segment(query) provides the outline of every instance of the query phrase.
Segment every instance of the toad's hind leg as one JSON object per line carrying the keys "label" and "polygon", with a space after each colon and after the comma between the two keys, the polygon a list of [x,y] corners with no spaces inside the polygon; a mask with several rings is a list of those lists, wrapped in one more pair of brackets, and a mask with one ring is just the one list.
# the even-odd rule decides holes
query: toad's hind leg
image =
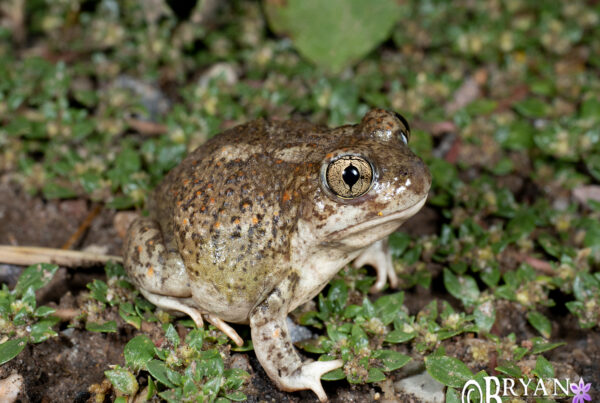
{"label": "toad's hind leg", "polygon": [[158,223],[150,218],[143,217],[135,220],[129,228],[124,245],[124,266],[130,278],[144,296],[153,304],[163,309],[182,312],[190,316],[198,327],[203,327],[202,313],[193,307],[192,295],[184,263],[173,241],[165,242]]}
{"label": "toad's hind leg", "polygon": [[286,322],[289,304],[289,297],[293,294],[296,281],[290,276],[283,281],[268,297],[251,312],[250,319],[251,332],[255,352],[260,363],[273,382],[282,390],[291,391],[310,389],[316,394],[321,402],[328,401],[320,379],[322,375],[344,365],[342,360],[308,362],[303,363],[294,348],[290,337]]}

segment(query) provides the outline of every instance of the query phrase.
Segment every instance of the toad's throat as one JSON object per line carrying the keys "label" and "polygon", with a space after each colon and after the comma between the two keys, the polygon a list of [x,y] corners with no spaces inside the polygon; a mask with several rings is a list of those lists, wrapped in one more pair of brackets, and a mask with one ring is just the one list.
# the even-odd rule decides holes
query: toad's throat
{"label": "toad's throat", "polygon": [[422,208],[426,201],[427,195],[413,205],[405,209],[383,216],[379,216],[364,222],[362,222],[332,233],[328,237],[328,241],[342,241],[355,235],[367,233],[376,227],[389,227],[388,234],[380,233],[378,238],[381,238],[396,230],[402,223],[415,214]]}

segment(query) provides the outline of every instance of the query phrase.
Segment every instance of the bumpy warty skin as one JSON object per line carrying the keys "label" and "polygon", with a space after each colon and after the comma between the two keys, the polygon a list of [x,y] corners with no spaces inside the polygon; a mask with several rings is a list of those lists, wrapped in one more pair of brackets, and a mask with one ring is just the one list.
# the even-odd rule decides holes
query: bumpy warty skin
{"label": "bumpy warty skin", "polygon": [[[230,129],[213,138],[187,156],[178,166],[168,173],[149,198],[150,217],[137,219],[129,230],[124,249],[125,268],[135,284],[150,301],[163,308],[188,313],[199,326],[204,315],[225,332],[228,328],[218,322],[250,323],[257,357],[275,384],[283,390],[312,389],[322,401],[327,399],[319,380],[322,374],[341,365],[341,361],[303,364],[291,344],[285,322],[287,313],[316,296],[338,271],[354,259],[375,266],[379,275],[374,291],[382,290],[389,275],[390,282],[396,278],[385,238],[424,205],[431,182],[429,171],[420,159],[412,153],[404,140],[409,137],[408,125],[399,115],[380,109],[374,109],[365,115],[361,123],[331,129],[301,121],[268,121],[260,119]],[[327,179],[328,168],[341,160],[349,168],[339,171],[353,175],[349,160],[372,173],[372,179],[364,194],[344,198]],[[366,178],[360,175],[352,180],[337,178],[338,182],[352,190],[352,181]]]}
{"label": "bumpy warty skin", "polygon": [[[149,208],[153,217],[159,222],[167,244],[179,249],[192,284],[202,288],[200,294],[210,301],[203,308],[229,321],[246,322],[249,310],[291,272],[293,264],[301,264],[313,248],[320,249],[323,243],[330,245],[329,249],[343,245],[343,241],[327,235],[346,228],[350,221],[366,221],[391,212],[398,204],[398,197],[407,199],[403,203],[412,204],[427,191],[430,182],[427,170],[417,157],[396,137],[385,141],[365,135],[355,126],[345,126],[333,129],[297,121],[273,122],[258,120],[229,129],[196,150],[167,175],[153,194]],[[357,199],[345,201],[330,197],[321,185],[321,165],[328,155],[350,151],[368,157],[379,171],[375,190]],[[414,200],[398,191],[405,185],[406,178],[410,178]],[[299,220],[306,223],[314,234],[297,234]],[[303,236],[297,243],[301,250],[292,251],[292,239]],[[351,255],[351,247],[343,247],[341,254]],[[329,279],[323,279],[323,287]]]}

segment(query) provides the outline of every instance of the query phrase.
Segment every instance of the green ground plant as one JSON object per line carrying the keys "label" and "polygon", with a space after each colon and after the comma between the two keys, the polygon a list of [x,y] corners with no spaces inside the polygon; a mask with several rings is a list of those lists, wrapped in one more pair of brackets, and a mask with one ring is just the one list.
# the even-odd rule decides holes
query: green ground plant
{"label": "green ground plant", "polygon": [[[201,1],[188,10],[160,0],[150,8],[138,0],[24,1],[26,15],[22,42],[13,27],[0,23],[0,172],[32,194],[48,200],[82,198],[115,210],[143,209],[146,194],[189,152],[223,129],[260,117],[279,118],[300,117],[331,126],[357,122],[371,106],[400,111],[414,127],[409,146],[428,164],[434,180],[426,208],[436,218],[425,236],[398,232],[389,240],[401,288],[373,296],[367,292],[374,279],[363,269],[344,269],[319,296],[314,307],[293,315],[318,336],[296,344],[306,355],[323,360],[342,358],[346,364],[323,379],[377,384],[411,361],[421,363],[431,376],[447,386],[447,401],[458,401],[463,382],[495,373],[509,377],[550,378],[561,366],[543,356],[564,344],[555,331],[558,318],[575,318],[580,330],[594,335],[600,328],[600,202],[583,191],[600,183],[600,6],[594,2],[513,0],[492,2],[382,1],[382,9],[372,9],[374,22],[357,31],[363,41],[354,44],[338,32],[360,20],[360,4],[352,0],[331,1],[345,11],[333,22],[331,9],[308,24],[296,24],[314,2],[228,1],[215,12],[204,14]],[[246,375],[227,367],[226,340],[186,322],[187,336],[177,335],[173,318],[159,311],[137,294],[119,265],[106,265],[106,279],[91,281],[82,314],[69,325],[97,332],[117,332],[122,325],[140,331],[144,321],[162,325],[167,342],[159,347],[140,333],[125,347],[125,365],[105,372],[121,399],[141,392],[168,400],[243,400]],[[46,285],[58,267],[44,264],[27,267],[13,291],[3,284],[0,294],[0,363],[7,363],[26,347],[56,335],[60,325],[51,308],[37,305],[35,291]],[[502,332],[499,312],[515,309],[532,328],[519,334]],[[449,348],[471,336],[485,344],[459,357]],[[431,290],[427,303],[409,310],[407,300],[423,289]],[[493,363],[487,351],[501,352],[506,359]],[[322,44],[341,48],[336,56],[323,51]],[[327,31],[337,34],[326,38],[312,34]]]}

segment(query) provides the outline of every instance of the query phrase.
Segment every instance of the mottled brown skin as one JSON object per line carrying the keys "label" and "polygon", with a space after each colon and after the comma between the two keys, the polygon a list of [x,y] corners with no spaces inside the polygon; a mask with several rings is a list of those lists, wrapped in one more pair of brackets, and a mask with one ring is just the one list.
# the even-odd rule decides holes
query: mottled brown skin
{"label": "mottled brown skin", "polygon": [[[283,390],[313,389],[322,401],[327,399],[320,382],[320,375],[340,366],[342,361],[302,363],[291,344],[285,323],[287,313],[315,296],[344,265],[357,258],[357,262],[374,265],[378,272],[378,281],[374,289],[381,290],[388,276],[393,286],[395,276],[387,248],[386,236],[419,210],[425,201],[431,180],[428,170],[401,139],[410,134],[406,122],[395,114],[376,108],[368,113],[360,124],[343,126],[333,129],[297,121],[275,122],[258,120],[227,130],[193,152],[166,176],[149,200],[150,217],[137,220],[129,231],[125,247],[125,266],[133,281],[150,301],[161,307],[189,313],[200,326],[202,314],[225,331],[236,333],[219,320],[250,324],[257,357],[273,381]],[[324,172],[333,160],[344,155],[360,156],[374,168],[372,185],[366,193],[354,198],[340,198],[327,182]]]}

